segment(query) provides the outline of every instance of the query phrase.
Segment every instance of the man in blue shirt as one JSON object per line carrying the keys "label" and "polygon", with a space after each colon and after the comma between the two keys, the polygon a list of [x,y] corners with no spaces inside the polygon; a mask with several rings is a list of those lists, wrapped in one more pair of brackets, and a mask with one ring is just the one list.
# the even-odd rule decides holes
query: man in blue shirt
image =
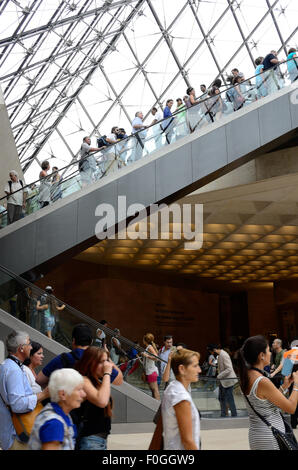
{"label": "man in blue shirt", "polygon": [[21,442],[17,435],[12,422],[10,410],[16,413],[26,413],[34,410],[38,402],[42,401],[48,397],[48,391],[47,389],[37,394],[33,393],[28,381],[26,374],[23,368],[23,362],[30,356],[30,352],[32,348],[28,333],[19,331],[14,331],[8,335],[6,342],[6,346],[8,353],[8,357],[0,366],[0,447],[4,450],[25,450],[27,446],[26,442]]}
{"label": "man in blue shirt", "polygon": [[278,74],[277,76],[279,62],[276,51],[272,50],[269,54],[266,55],[263,61],[263,68],[264,78],[268,90],[268,94],[270,94],[274,92],[279,89],[280,89],[280,86],[278,80]]}
{"label": "man in blue shirt", "polygon": [[[167,143],[170,145],[174,130],[173,127],[174,123],[174,119],[172,115],[171,109],[173,105],[173,100],[169,98],[166,102],[166,106],[164,109],[163,114],[164,120],[162,123],[162,127],[165,133]],[[164,118],[169,118],[167,119]]]}
{"label": "man in blue shirt", "polygon": [[[72,352],[61,354],[50,361],[37,376],[36,381],[41,387],[47,386],[51,373],[55,370],[67,367],[69,368],[74,366],[77,360],[81,358],[84,352],[92,343],[93,339],[92,332],[88,325],[84,324],[79,324],[74,327],[72,334]],[[114,363],[111,378],[111,382],[115,385],[121,385],[123,382],[123,378],[122,373]]]}

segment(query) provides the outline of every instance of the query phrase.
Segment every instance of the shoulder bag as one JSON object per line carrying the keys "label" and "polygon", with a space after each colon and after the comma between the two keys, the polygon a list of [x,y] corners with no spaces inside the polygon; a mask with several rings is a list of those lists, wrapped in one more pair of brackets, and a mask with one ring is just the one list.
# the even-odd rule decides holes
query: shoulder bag
{"label": "shoulder bag", "polygon": [[296,438],[290,425],[289,425],[281,414],[282,419],[284,423],[285,429],[285,433],[279,430],[273,426],[261,415],[255,410],[246,395],[244,394],[247,401],[254,412],[271,430],[273,435],[277,441],[280,450],[298,450],[298,444]]}
{"label": "shoulder bag", "polygon": [[162,450],[164,449],[163,436],[163,427],[161,409],[161,404],[153,420],[153,421],[156,425],[156,427],[149,446],[148,450]]}
{"label": "shoulder bag", "polygon": [[15,413],[10,409],[13,424],[17,435],[21,442],[27,443],[31,434],[35,419],[42,409],[43,405],[39,402],[36,406],[35,409],[30,412],[24,413]]}

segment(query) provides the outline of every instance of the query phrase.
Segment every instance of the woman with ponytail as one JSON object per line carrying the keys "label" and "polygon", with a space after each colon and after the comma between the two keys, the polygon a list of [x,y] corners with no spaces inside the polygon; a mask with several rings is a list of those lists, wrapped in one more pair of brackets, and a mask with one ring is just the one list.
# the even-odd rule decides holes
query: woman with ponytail
{"label": "woman with ponytail", "polygon": [[[238,357],[239,376],[241,389],[246,398],[249,421],[249,442],[251,450],[279,450],[279,446],[277,441],[273,435],[271,428],[265,424],[258,414],[268,421],[273,426],[283,433],[285,432],[285,426],[280,410],[290,414],[294,412],[297,406],[298,396],[298,372],[293,372],[292,376],[285,377],[283,385],[278,390],[267,376],[264,367],[270,364],[270,358],[271,354],[267,340],[263,336],[259,335],[247,339],[240,350]],[[289,398],[285,398],[288,388],[294,382],[293,390]]]}
{"label": "woman with ponytail", "polygon": [[153,398],[160,400],[160,396],[157,381],[158,373],[158,369],[155,363],[159,358],[153,356],[157,356],[158,356],[158,350],[154,341],[154,337],[152,333],[147,333],[143,338],[143,342],[145,346],[148,353],[144,352],[143,354],[144,360],[144,366],[146,378],[146,382],[147,382],[152,393]]}

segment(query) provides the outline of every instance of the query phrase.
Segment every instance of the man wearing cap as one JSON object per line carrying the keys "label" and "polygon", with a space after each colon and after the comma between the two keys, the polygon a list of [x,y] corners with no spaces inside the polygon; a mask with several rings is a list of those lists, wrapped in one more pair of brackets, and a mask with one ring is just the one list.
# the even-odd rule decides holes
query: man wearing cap
{"label": "man wearing cap", "polygon": [[[41,387],[45,387],[48,383],[51,373],[55,370],[67,367],[69,368],[74,367],[76,362],[81,358],[85,350],[92,344],[92,332],[90,328],[87,324],[78,324],[73,328],[72,335],[72,351],[70,352],[61,354],[53,359],[42,369],[37,376],[36,381]],[[122,373],[114,363],[111,378],[111,382],[115,385],[121,385],[123,382],[123,378]]]}
{"label": "man wearing cap", "polygon": [[22,189],[24,185],[22,180],[19,180],[18,175],[16,171],[12,170],[9,174],[10,179],[7,184],[4,190],[7,195],[7,213],[8,225],[18,220],[22,217],[22,211],[26,206],[26,198],[28,192],[26,188]]}

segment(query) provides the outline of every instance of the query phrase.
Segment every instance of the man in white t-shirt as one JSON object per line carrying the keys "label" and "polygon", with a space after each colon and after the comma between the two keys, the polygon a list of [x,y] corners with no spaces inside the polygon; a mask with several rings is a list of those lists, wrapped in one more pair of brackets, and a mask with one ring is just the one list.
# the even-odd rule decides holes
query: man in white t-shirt
{"label": "man in white t-shirt", "polygon": [[80,154],[81,155],[80,159],[79,168],[82,185],[84,187],[91,183],[95,181],[95,174],[97,170],[97,162],[95,156],[93,155],[88,156],[90,152],[94,152],[102,150],[96,147],[91,147],[91,138],[87,136],[83,138],[83,144],[81,145]]}
{"label": "man in white t-shirt", "polygon": [[132,151],[130,158],[130,160],[134,161],[138,160],[142,158],[144,142],[146,138],[147,130],[146,132],[147,126],[144,126],[143,121],[143,113],[141,112],[137,112],[134,119],[132,123],[132,135],[136,134]]}
{"label": "man in white t-shirt", "polygon": [[162,122],[163,117],[162,113],[155,107],[154,106],[151,110],[151,114],[152,114],[154,118],[151,124],[152,128],[152,134],[154,135],[154,139],[156,148],[157,149],[161,147],[162,139],[162,135],[163,129],[162,129],[160,124],[158,124],[161,120]]}
{"label": "man in white t-shirt", "polygon": [[104,161],[105,159],[104,172],[109,173],[113,172],[118,169],[117,163],[116,160],[117,155],[116,152],[116,146],[112,144],[116,144],[118,140],[117,133],[119,130],[118,126],[114,126],[111,130],[111,133],[107,135],[105,139],[110,145],[104,152]]}
{"label": "man in white t-shirt", "polygon": [[[94,345],[98,347],[103,348],[106,343],[106,335],[103,329],[98,328],[96,331],[96,337],[94,341]],[[106,327],[108,326],[107,321],[105,320],[101,320],[100,324]]]}
{"label": "man in white t-shirt", "polygon": [[[164,338],[164,343],[163,347],[159,350],[159,357],[165,361],[167,362],[161,362],[159,363],[160,369],[160,375],[162,379],[169,357],[169,355],[173,348],[173,339],[172,335],[166,335]],[[171,369],[170,372],[170,376],[169,381],[174,380],[174,375]]]}
{"label": "man in white t-shirt", "polygon": [[8,225],[20,219],[22,215],[22,211],[26,206],[26,198],[28,192],[26,188],[23,188],[24,184],[22,180],[19,180],[18,175],[16,171],[12,170],[9,174],[10,180],[7,184],[5,188],[5,192],[7,195],[7,213]]}

